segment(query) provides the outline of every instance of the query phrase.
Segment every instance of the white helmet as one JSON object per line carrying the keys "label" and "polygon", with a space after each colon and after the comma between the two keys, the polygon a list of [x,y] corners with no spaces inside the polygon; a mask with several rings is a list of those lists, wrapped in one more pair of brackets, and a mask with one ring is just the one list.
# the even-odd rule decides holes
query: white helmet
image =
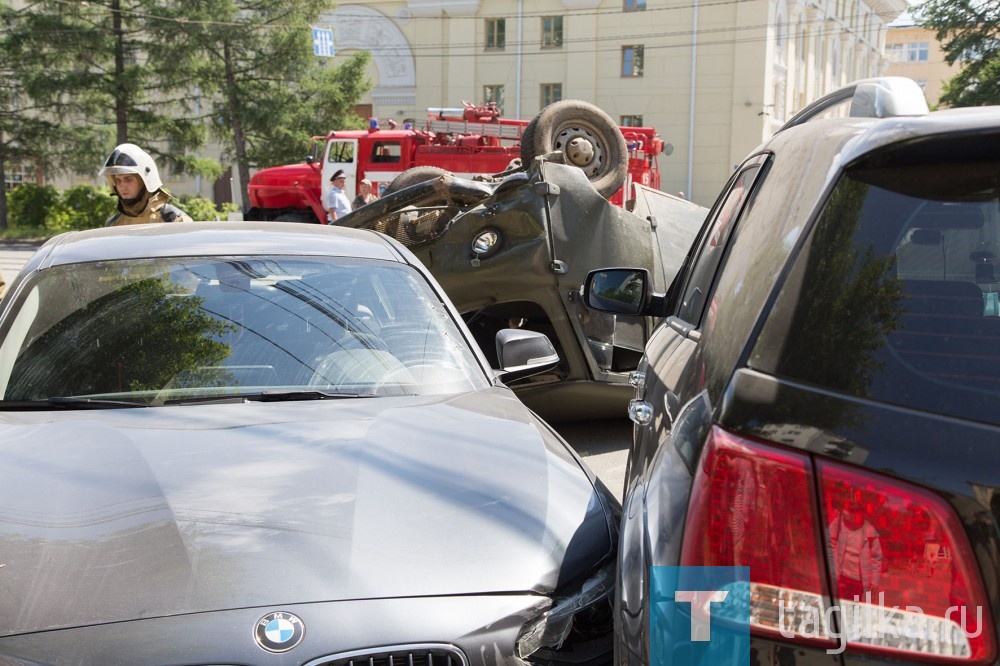
{"label": "white helmet", "polygon": [[151,156],[134,144],[124,143],[117,146],[108,158],[98,174],[105,177],[110,187],[114,189],[114,175],[125,174],[136,174],[140,176],[148,192],[153,193],[162,188],[162,182],[158,174],[158,170]]}

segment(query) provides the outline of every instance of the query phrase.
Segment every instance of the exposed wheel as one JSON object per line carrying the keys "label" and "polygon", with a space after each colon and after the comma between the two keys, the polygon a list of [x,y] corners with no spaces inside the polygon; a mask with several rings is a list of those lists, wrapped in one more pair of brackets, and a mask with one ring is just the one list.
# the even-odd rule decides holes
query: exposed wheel
{"label": "exposed wheel", "polygon": [[416,166],[402,172],[394,179],[390,183],[385,189],[382,195],[383,197],[387,195],[413,185],[433,179],[450,172],[444,169],[433,166]]}
{"label": "exposed wheel", "polygon": [[604,111],[593,105],[579,100],[565,100],[548,105],[531,121],[522,134],[521,152],[522,162],[527,166],[536,156],[555,151],[563,151],[566,164],[580,167],[601,196],[610,197],[625,183],[628,165],[628,154],[625,139],[617,125]]}
{"label": "exposed wheel", "polygon": [[313,213],[287,212],[279,215],[274,218],[274,221],[279,222],[286,222],[309,223],[316,224],[318,221]]}
{"label": "exposed wheel", "polygon": [[520,147],[521,161],[522,165],[527,168],[531,165],[531,161],[536,155],[545,153],[536,152],[535,139],[536,130],[540,114],[534,117],[523,130],[521,137]]}

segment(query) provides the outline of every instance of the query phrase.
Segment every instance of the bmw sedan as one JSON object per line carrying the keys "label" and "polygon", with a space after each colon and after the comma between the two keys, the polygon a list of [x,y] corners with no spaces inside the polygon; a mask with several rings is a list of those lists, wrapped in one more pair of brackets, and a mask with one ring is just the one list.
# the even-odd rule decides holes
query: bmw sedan
{"label": "bmw sedan", "polygon": [[0,664],[432,664],[439,665],[601,663],[612,651],[610,606],[620,506],[556,432],[521,404],[501,380],[543,370],[557,361],[550,343],[540,334],[511,328],[497,334],[499,367],[492,369],[429,271],[400,243],[371,231],[305,225],[180,223],[112,228],[66,234],[50,240],[29,260],[0,306]]}

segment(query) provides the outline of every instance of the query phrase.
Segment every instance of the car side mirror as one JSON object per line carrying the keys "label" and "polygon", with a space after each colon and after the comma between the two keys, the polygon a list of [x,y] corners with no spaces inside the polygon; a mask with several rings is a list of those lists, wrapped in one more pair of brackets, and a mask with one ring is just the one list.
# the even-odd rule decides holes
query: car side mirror
{"label": "car side mirror", "polygon": [[608,268],[590,271],[584,284],[584,302],[589,308],[600,311],[633,316],[642,314],[650,300],[649,288],[650,284],[649,274],[646,269],[632,268]]}
{"label": "car side mirror", "polygon": [[503,380],[507,381],[532,375],[554,367],[558,363],[559,358],[549,338],[542,333],[523,329],[502,329],[496,333],[495,339],[497,356]]}

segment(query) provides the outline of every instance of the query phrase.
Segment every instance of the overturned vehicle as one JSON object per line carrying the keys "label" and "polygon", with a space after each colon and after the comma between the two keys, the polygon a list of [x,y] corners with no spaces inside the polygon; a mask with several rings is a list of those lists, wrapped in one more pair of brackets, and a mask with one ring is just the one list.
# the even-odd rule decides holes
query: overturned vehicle
{"label": "overturned vehicle", "polygon": [[377,200],[337,220],[338,225],[374,229],[397,239],[415,253],[437,278],[463,316],[488,358],[498,367],[493,340],[498,329],[522,328],[546,333],[560,354],[557,367],[509,384],[529,407],[550,421],[623,416],[633,391],[628,374],[636,369],[646,341],[656,322],[652,319],[592,312],[581,302],[581,286],[589,270],[603,266],[641,266],[650,270],[655,291],[664,292],[680,268],[707,211],[701,206],[636,183],[624,208],[607,199],[623,185],[629,151],[617,126],[601,111],[577,101],[565,108],[589,112],[547,123],[546,109],[529,125],[522,143],[522,160],[503,173],[469,180],[431,167],[418,167],[402,173]]}

